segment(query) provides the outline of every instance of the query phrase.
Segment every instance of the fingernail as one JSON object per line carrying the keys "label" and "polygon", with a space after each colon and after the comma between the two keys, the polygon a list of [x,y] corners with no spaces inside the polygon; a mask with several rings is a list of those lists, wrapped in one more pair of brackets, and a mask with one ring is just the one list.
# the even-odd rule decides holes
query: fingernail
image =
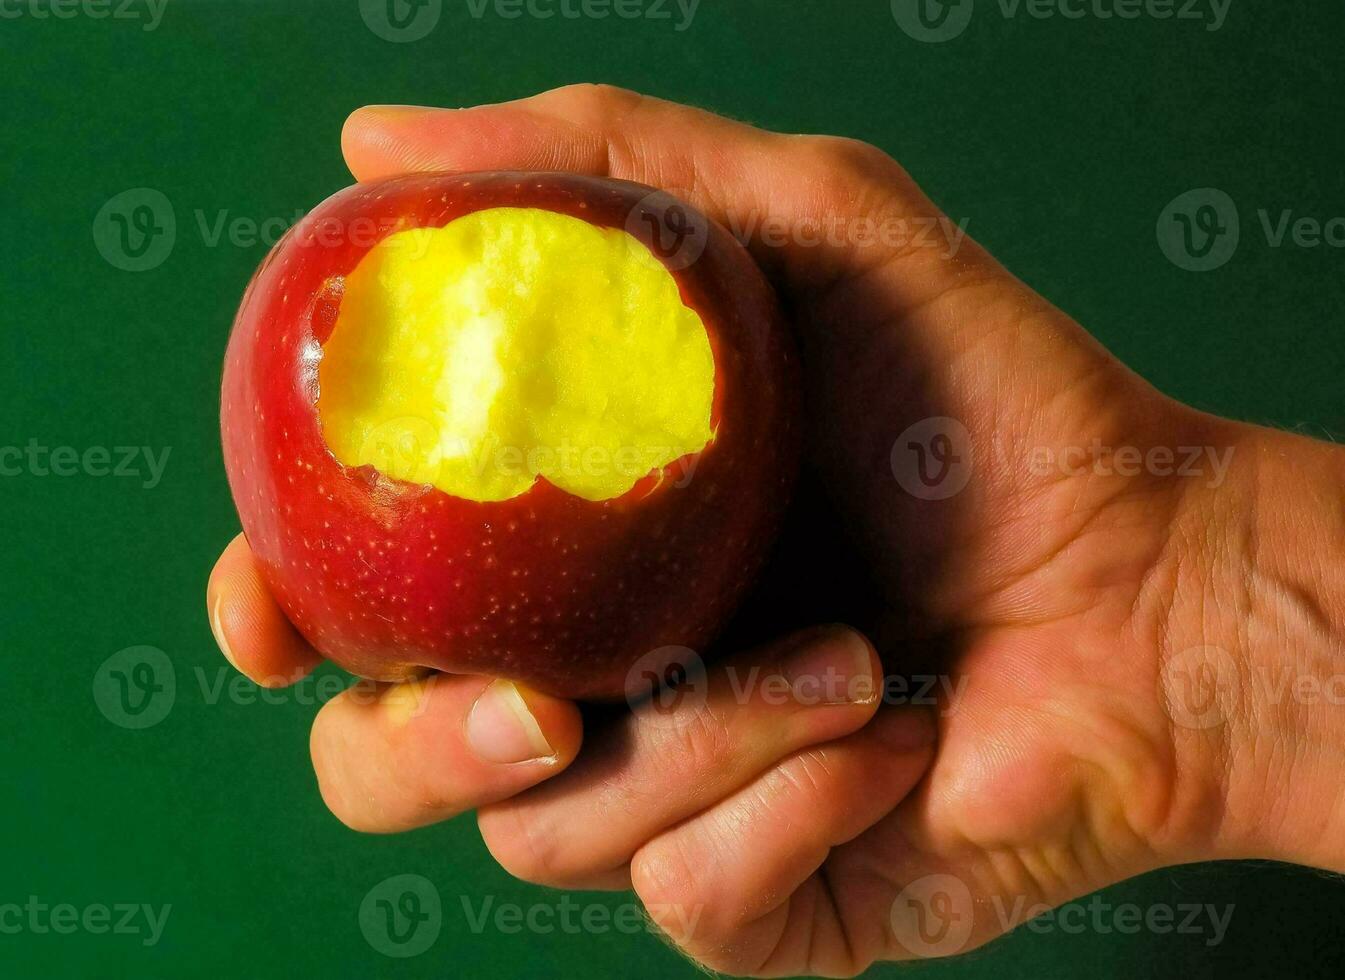
{"label": "fingernail", "polygon": [[818,704],[873,703],[877,697],[870,645],[864,637],[849,627],[839,626],[828,627],[801,641],[799,647],[787,656],[783,666],[783,671],[797,701],[802,704]]}
{"label": "fingernail", "polygon": [[508,764],[550,758],[555,754],[518,687],[510,681],[498,679],[486,687],[470,710],[466,723],[466,734],[469,745],[480,758],[491,763]]}
{"label": "fingernail", "polygon": [[222,597],[221,593],[216,593],[212,604],[211,613],[209,618],[211,629],[218,646],[226,659],[235,670],[239,670],[237,662],[230,648],[220,615]]}
{"label": "fingernail", "polygon": [[877,736],[894,752],[903,753],[925,748],[935,742],[937,737],[937,726],[932,712],[921,708],[907,707],[881,711],[873,723],[877,726]]}

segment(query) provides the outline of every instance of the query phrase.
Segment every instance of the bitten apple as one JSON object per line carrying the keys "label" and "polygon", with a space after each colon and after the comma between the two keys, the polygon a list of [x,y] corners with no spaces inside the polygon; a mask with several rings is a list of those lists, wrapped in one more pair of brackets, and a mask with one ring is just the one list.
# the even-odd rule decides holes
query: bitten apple
{"label": "bitten apple", "polygon": [[242,301],[227,351],[222,391],[222,436],[227,475],[246,535],[276,599],[302,634],[322,653],[359,676],[392,681],[428,670],[504,675],[561,697],[604,699],[629,693],[632,667],[677,646],[701,650],[728,617],[765,558],[796,474],[800,426],[795,357],[772,292],[750,256],[726,231],[665,194],[636,184],[557,173],[479,173],[410,176],[348,188],[325,201],[287,234],[258,269]]}

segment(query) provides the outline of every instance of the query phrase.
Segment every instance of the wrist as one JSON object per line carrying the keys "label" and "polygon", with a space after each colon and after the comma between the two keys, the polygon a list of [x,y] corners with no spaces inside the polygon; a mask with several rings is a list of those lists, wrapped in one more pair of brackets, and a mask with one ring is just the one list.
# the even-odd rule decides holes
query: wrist
{"label": "wrist", "polygon": [[1210,816],[1200,857],[1273,859],[1345,871],[1345,621],[1345,449],[1281,432],[1212,421],[1209,429],[1231,447],[1232,457],[1224,485],[1191,491],[1175,531],[1185,547],[1187,575],[1182,575],[1160,678],[1160,689],[1169,708],[1179,758],[1194,756],[1202,770]]}

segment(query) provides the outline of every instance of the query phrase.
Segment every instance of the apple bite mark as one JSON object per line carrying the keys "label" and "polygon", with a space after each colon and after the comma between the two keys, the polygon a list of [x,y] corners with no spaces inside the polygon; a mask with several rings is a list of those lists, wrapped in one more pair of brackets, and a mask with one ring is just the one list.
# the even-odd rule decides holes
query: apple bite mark
{"label": "apple bite mark", "polygon": [[715,360],[704,322],[682,300],[675,278],[645,245],[626,232],[539,208],[495,207],[467,214],[443,225],[396,231],[370,250],[347,277],[339,312],[318,367],[318,413],[323,437],[335,458],[347,467],[371,466],[393,479],[435,486],[451,496],[482,502],[507,500],[527,492],[539,478],[590,502],[613,499],[712,441],[711,416],[716,384]]}

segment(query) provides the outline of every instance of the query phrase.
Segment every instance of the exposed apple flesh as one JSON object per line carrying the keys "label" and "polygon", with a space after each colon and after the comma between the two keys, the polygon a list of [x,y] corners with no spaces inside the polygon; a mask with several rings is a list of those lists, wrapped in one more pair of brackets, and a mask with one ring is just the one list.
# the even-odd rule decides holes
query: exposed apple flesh
{"label": "exposed apple flesh", "polygon": [[540,476],[564,491],[594,501],[619,497],[645,477],[709,443],[715,364],[704,325],[696,313],[682,304],[673,275],[628,233],[540,209],[494,208],[461,217],[442,227],[395,232],[372,249],[347,278],[340,313],[320,362],[318,412],[325,440],[339,461],[348,466],[373,465],[390,478],[433,485],[450,495],[474,501],[498,501],[524,494]]}
{"label": "exposed apple flesh", "polygon": [[426,669],[503,675],[565,697],[612,698],[627,690],[631,666],[670,644],[704,651],[761,566],[783,512],[796,469],[799,427],[795,360],[772,293],[749,256],[722,228],[697,219],[705,238],[688,264],[668,260],[666,201],[640,185],[559,174],[418,175],[348,188],[313,210],[267,257],[243,299],[225,360],[221,429],[227,473],[244,529],[272,591],[294,624],[320,651],[356,674],[391,681]]}

